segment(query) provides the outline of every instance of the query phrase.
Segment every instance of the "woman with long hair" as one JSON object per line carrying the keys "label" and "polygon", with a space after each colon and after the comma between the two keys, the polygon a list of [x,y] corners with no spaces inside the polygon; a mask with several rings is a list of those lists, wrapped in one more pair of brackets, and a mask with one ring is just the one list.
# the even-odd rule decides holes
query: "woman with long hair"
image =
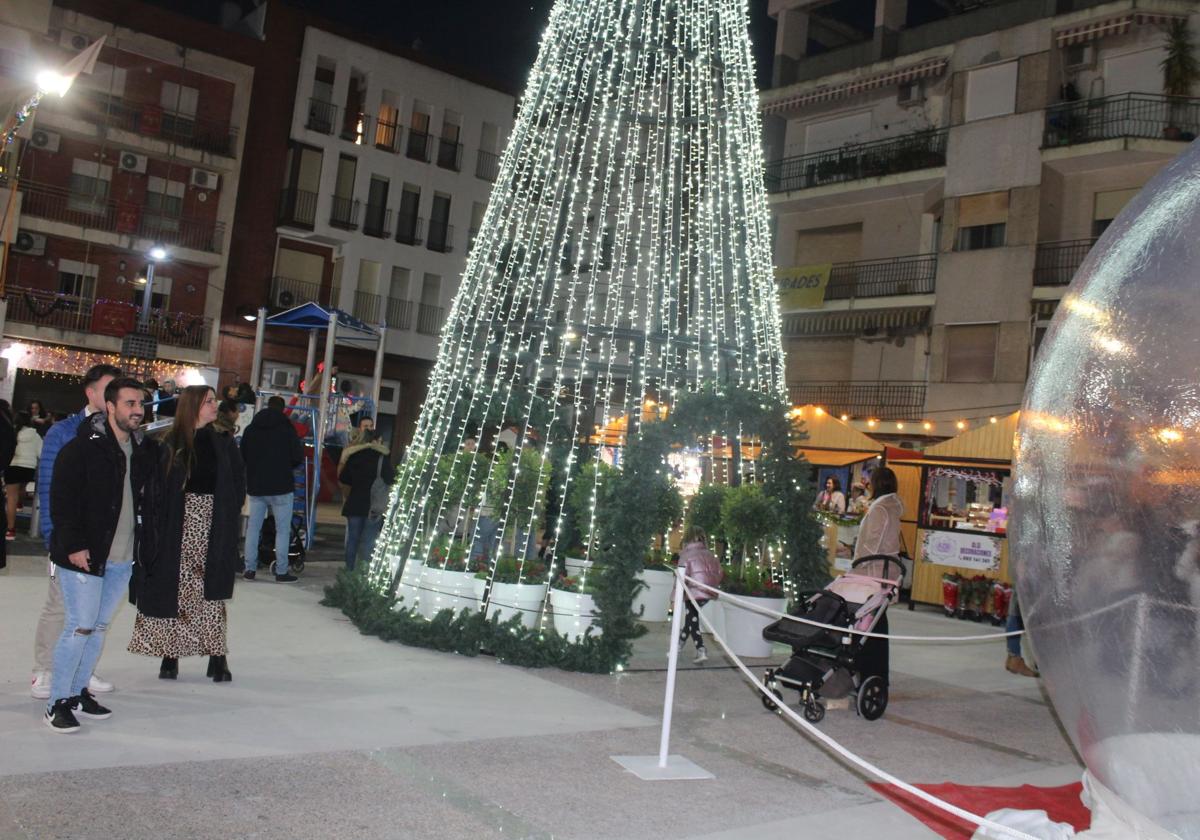
{"label": "woman with long hair", "polygon": [[25,494],[27,485],[34,480],[35,472],[42,448],[42,439],[33,425],[30,413],[20,410],[15,416],[16,446],[12,460],[5,474],[5,491],[7,506],[7,540],[15,539],[16,514]]}
{"label": "woman with long hair", "polygon": [[177,679],[179,657],[208,655],[208,676],[218,683],[232,680],[227,662],[226,613],[224,601],[232,597],[234,579],[239,565],[238,550],[239,518],[245,495],[244,465],[234,440],[213,430],[218,405],[214,389],[203,385],[185,387],[178,396],[174,424],[163,440],[162,486],[155,526],[157,548],[152,566],[139,571],[134,591],[138,610],[129,652],[161,658],[160,679]]}
{"label": "woman with long hair", "polygon": [[[885,466],[874,470],[869,479],[871,502],[861,523],[854,550],[854,560],[877,555],[885,555],[897,558],[898,565],[901,546],[901,518],[905,509],[898,495],[898,482],[895,472]],[[865,640],[856,663],[863,676],[877,675],[889,683],[890,661],[888,639],[870,638]],[[870,576],[895,578],[899,567],[882,560],[868,561],[853,571]],[[874,628],[876,633],[888,634],[888,622],[886,611]]]}
{"label": "woman with long hair", "polygon": [[30,401],[27,410],[30,416],[32,425],[38,435],[44,438],[47,432],[54,421],[53,417],[46,410],[40,400],[35,399]]}

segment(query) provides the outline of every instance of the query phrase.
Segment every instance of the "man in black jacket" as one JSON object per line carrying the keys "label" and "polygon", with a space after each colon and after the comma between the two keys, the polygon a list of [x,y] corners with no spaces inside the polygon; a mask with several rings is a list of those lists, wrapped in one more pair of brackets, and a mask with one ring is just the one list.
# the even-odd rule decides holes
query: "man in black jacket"
{"label": "man in black jacket", "polygon": [[258,563],[258,546],[263,522],[269,507],[275,524],[275,578],[277,582],[290,582],[298,579],[288,571],[288,549],[290,541],[295,479],[293,470],[305,460],[303,446],[290,420],[284,413],[285,403],[281,396],[271,396],[264,410],[257,413],[242,435],[241,449],[246,468],[246,490],[250,501],[244,552],[245,561],[244,578],[252,581],[256,576]]}
{"label": "man in black jacket", "polygon": [[112,712],[98,703],[86,688],[102,649],[106,631],[128,589],[135,562],[146,563],[143,552],[153,541],[142,526],[153,521],[150,510],[158,447],[138,430],[144,412],[141,384],[131,378],[115,378],[105,389],[106,414],[96,413],[79,425],[77,436],[63,447],[55,462],[51,490],[54,526],[51,538],[51,560],[62,569],[60,580],[66,620],[54,652],[50,702],[43,721],[56,733],[78,732],[77,714],[98,720],[110,717]]}

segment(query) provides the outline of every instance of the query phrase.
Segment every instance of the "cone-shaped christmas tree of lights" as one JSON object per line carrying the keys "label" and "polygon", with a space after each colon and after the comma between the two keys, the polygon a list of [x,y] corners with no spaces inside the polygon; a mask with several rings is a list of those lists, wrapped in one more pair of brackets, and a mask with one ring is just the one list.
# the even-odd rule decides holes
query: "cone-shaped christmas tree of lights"
{"label": "cone-shaped christmas tree of lights", "polygon": [[371,578],[380,589],[399,587],[408,607],[430,593],[416,582],[423,566],[460,570],[467,557],[494,577],[498,560],[510,580],[546,584],[553,562],[535,563],[532,539],[548,518],[555,539],[544,560],[575,545],[593,549],[596,493],[590,493],[591,510],[568,510],[567,499],[589,498],[580,481],[597,485],[599,447],[636,433],[649,405],[670,405],[679,393],[712,385],[756,390],[782,401],[784,390],[780,321],[772,272],[758,113],[745,0],[558,0],[553,7],[496,183],[446,324],[414,440],[396,477],[386,522],[372,562]]}

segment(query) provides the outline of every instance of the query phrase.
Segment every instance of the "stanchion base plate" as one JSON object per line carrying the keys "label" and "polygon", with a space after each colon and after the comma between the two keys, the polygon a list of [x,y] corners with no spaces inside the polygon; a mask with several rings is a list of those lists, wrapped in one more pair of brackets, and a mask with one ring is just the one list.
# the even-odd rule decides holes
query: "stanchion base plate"
{"label": "stanchion base plate", "polygon": [[680,755],[669,755],[665,767],[659,766],[659,756],[610,756],[613,760],[643,780],[691,780],[714,779],[714,774],[700,767],[690,760]]}

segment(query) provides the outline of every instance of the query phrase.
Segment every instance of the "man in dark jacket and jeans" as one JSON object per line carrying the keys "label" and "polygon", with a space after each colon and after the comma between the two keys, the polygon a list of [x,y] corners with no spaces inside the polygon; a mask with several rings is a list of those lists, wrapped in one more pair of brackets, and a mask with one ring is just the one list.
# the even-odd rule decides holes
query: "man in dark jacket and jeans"
{"label": "man in dark jacket and jeans", "polygon": [[123,598],[127,596],[135,561],[146,562],[141,553],[153,540],[142,530],[153,518],[148,507],[154,495],[147,488],[154,480],[158,446],[143,437],[138,428],[143,416],[141,384],[131,378],[116,378],[105,388],[106,415],[97,412],[80,425],[76,437],[62,448],[55,463],[51,491],[55,523],[51,537],[51,559],[60,569],[60,582],[66,620],[54,652],[50,702],[43,721],[55,732],[70,733],[80,729],[76,714],[95,719],[109,718],[112,712],[96,701],[86,687],[102,649],[106,631]]}
{"label": "man in dark jacket and jeans", "polygon": [[244,552],[245,562],[244,579],[252,580],[256,577],[258,562],[258,546],[263,522],[269,507],[275,524],[275,578],[278,583],[298,580],[288,570],[288,550],[290,542],[295,478],[293,470],[305,460],[303,446],[290,420],[284,413],[285,402],[280,396],[271,396],[263,410],[256,414],[242,436],[241,449],[246,468],[246,491],[249,498],[249,510]]}

